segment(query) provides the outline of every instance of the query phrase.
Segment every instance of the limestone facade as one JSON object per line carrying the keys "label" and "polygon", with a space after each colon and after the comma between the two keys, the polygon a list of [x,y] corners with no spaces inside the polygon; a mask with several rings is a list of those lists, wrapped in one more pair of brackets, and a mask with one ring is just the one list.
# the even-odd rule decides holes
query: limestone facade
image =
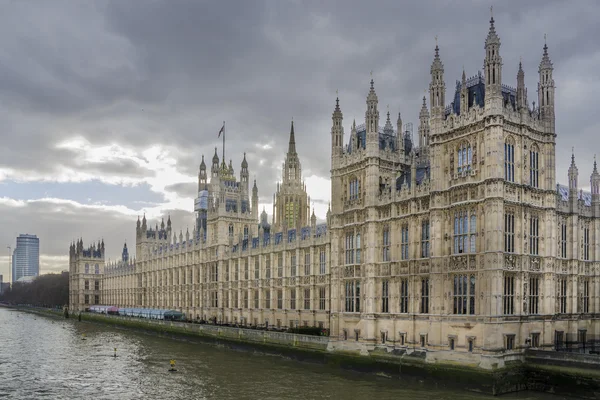
{"label": "limestone facade", "polygon": [[[332,347],[364,351],[380,347],[387,350],[424,351],[431,360],[449,358],[486,367],[502,365],[527,347],[548,348],[563,347],[565,342],[597,339],[600,333],[600,176],[595,165],[590,181],[592,193],[584,193],[578,186],[578,172],[573,155],[566,186],[556,184],[556,144],[553,67],[545,44],[539,68],[538,101],[528,102],[523,70],[519,64],[516,89],[504,84],[499,38],[492,18],[485,43],[484,70],[467,79],[464,72],[447,107],[443,64],[437,44],[430,71],[429,108],[424,97],[419,117],[418,142],[412,140],[412,125],[403,125],[400,114],[394,128],[388,111],[385,125],[381,128],[374,80],[370,85],[364,124],[351,123],[350,137],[346,140],[339,98],[332,115],[331,204],[325,224],[316,224],[315,212],[307,222],[309,208],[292,129],[282,182],[274,199],[275,226],[269,225],[265,211],[258,220],[258,191],[255,181],[249,203],[248,166],[244,156],[239,182],[214,152],[210,183],[202,159],[194,232],[172,234],[170,221],[149,229],[145,217],[137,223],[136,262],[126,260],[101,267],[101,303],[111,305],[178,309],[192,317],[254,325],[285,326],[307,325],[330,328]],[[78,243],[71,248],[72,281],[72,308],[86,308],[81,296],[82,266],[87,262]]]}

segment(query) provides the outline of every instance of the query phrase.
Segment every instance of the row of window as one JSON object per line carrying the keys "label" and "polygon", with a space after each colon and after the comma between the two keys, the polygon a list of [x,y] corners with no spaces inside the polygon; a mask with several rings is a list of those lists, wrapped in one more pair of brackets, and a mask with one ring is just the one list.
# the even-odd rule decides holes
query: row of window
{"label": "row of window", "polygon": [[[241,302],[237,291],[230,291],[231,297],[226,294],[222,297],[223,308],[249,308],[250,304],[255,309],[259,309],[262,303],[262,308],[269,309],[273,308],[294,310],[298,309],[311,310],[311,289],[309,288],[297,291],[294,287],[286,291],[288,294],[284,300],[284,289],[273,290],[276,297],[272,300],[271,289],[265,289],[261,298],[259,289],[243,290]],[[317,287],[318,297],[314,300],[318,301],[318,310],[326,310],[326,298],[326,287]],[[209,295],[211,307],[219,308],[219,295],[218,291],[211,291]],[[298,295],[303,295],[299,300]]]}
{"label": "row of window", "polygon": [[[504,144],[504,170],[505,180],[509,182],[515,182],[515,155],[514,144],[508,142]],[[529,185],[535,188],[539,188],[539,152],[535,149],[529,151]]]}
{"label": "row of window", "polygon": [[[100,281],[96,280],[94,280],[94,290],[100,290]],[[90,290],[90,282],[89,280],[85,280],[84,283],[84,290]]]}
{"label": "row of window", "polygon": [[[97,262],[94,266],[94,274],[100,274],[100,268],[98,263]],[[85,274],[89,274],[90,272],[90,265],[91,264],[87,263],[85,265]]]}
{"label": "row of window", "polygon": [[[311,270],[311,257],[310,252],[304,252],[304,265],[297,265],[297,259],[295,254],[290,256],[289,273],[288,277],[300,276],[300,271],[303,271],[303,276],[308,276],[312,275]],[[250,270],[249,259],[245,257],[242,271],[244,280],[253,279],[261,279],[260,272],[260,259],[258,255],[254,259],[254,265],[253,272]],[[240,280],[240,260],[236,260],[230,272],[229,262],[224,264],[225,271],[224,275],[225,281],[236,281]],[[326,275],[326,253],[324,249],[319,252],[319,275]],[[217,263],[212,263],[209,269],[209,281],[216,282],[219,280],[219,267]],[[271,279],[271,255],[264,255],[264,262],[265,267],[264,271],[264,279]],[[284,273],[283,254],[279,252],[277,260],[277,277],[284,277]]]}

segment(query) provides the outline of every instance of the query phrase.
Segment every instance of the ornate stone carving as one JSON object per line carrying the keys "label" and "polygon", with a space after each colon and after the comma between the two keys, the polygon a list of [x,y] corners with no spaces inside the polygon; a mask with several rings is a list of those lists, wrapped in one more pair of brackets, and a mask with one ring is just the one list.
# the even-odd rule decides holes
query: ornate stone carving
{"label": "ornate stone carving", "polygon": [[516,257],[513,255],[508,254],[506,255],[505,256],[505,260],[504,265],[505,263],[505,269],[510,270],[515,270],[516,268]]}
{"label": "ornate stone carving", "polygon": [[451,257],[450,261],[449,268],[450,271],[454,271],[467,270],[468,266],[467,265],[467,260],[466,256],[453,256],[455,257]]}
{"label": "ornate stone carving", "polygon": [[538,257],[530,257],[529,268],[530,271],[540,271],[541,269],[541,265],[540,258]]}

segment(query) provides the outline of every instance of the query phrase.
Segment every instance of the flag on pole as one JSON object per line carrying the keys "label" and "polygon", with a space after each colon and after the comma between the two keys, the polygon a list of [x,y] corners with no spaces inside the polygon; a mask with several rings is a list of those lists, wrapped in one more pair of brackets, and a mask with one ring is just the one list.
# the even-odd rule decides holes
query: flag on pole
{"label": "flag on pole", "polygon": [[218,134],[218,136],[219,138],[224,131],[224,123]]}

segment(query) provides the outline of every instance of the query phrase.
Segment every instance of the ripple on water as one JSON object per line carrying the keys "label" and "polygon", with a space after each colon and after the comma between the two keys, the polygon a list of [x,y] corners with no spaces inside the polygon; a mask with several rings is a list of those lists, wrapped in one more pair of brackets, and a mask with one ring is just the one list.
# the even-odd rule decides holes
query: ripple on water
{"label": "ripple on water", "polygon": [[[400,380],[349,372],[322,365],[306,364],[283,358],[250,352],[242,352],[180,340],[176,340],[69,320],[48,318],[0,308],[0,337],[2,341],[0,352],[0,398],[35,399],[39,398],[64,399],[252,399],[338,399],[342,398],[383,400],[388,399],[490,399],[490,397],[477,394],[445,390],[441,385],[416,383],[412,380]],[[550,395],[528,393],[515,396],[502,396],[502,400],[521,399],[559,399]],[[178,372],[168,373],[170,359],[176,359]],[[84,333],[87,340],[80,340]],[[113,357],[116,346],[117,358]]]}

